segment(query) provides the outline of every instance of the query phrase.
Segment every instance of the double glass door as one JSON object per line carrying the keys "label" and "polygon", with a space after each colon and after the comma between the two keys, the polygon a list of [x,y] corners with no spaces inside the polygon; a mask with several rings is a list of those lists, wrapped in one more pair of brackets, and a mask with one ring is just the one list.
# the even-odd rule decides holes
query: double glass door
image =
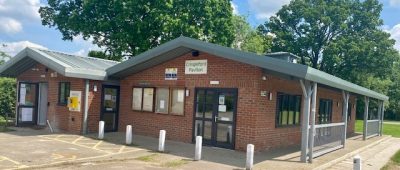
{"label": "double glass door", "polygon": [[196,91],[194,121],[194,140],[196,136],[203,136],[203,144],[208,145],[232,149],[234,148],[236,110],[237,106],[237,89],[226,89],[204,88],[197,88]]}
{"label": "double glass door", "polygon": [[101,115],[100,119],[105,122],[104,130],[107,132],[116,131],[117,131],[118,125],[119,104],[119,86],[103,85],[102,102]]}

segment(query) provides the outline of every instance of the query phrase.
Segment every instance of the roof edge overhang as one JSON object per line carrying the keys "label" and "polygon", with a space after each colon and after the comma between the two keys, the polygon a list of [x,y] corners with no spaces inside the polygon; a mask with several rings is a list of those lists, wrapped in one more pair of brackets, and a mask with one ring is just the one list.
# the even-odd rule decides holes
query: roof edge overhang
{"label": "roof edge overhang", "polygon": [[[344,80],[319,70],[304,65],[291,63],[270,57],[261,56],[253,53],[245,52],[226,47],[221,46],[186,37],[180,37],[140,54],[134,58],[111,67],[106,70],[109,76],[112,77],[123,78],[125,74],[118,74],[132,67],[140,66],[144,63],[151,62],[152,58],[158,57],[170,51],[181,47],[185,47],[189,49],[201,51],[217,56],[252,65],[274,72],[280,73],[291,76],[291,77],[315,82],[357,94],[363,95],[385,101],[389,99],[388,96],[379,93]],[[146,67],[140,67],[140,69],[146,69]]]}
{"label": "roof edge overhang", "polygon": [[[12,68],[14,66],[19,62],[25,58],[29,58],[35,61],[64,76],[68,77],[88,79],[99,80],[107,80],[107,75],[106,71],[90,69],[73,68],[66,64],[56,59],[37,49],[28,47],[19,52],[15,57],[13,57],[5,63],[0,67],[0,75],[12,77],[17,77],[17,74],[11,75],[7,75],[1,74],[5,71]],[[19,69],[26,70],[30,68],[14,68]],[[86,73],[91,73],[89,74]]]}
{"label": "roof edge overhang", "polygon": [[308,80],[314,82],[320,83],[325,85],[339,89],[357,94],[362,95],[380,100],[386,101],[390,98],[387,96],[382,94],[366,88],[350,82],[329,74],[310,67],[308,67],[307,76],[303,79]]}

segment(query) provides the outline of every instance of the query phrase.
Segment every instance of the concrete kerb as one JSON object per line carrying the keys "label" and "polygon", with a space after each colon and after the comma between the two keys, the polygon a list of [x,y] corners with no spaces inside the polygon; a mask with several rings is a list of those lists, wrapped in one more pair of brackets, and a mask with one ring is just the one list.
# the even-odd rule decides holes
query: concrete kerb
{"label": "concrete kerb", "polygon": [[323,170],[328,168],[350,157],[354,156],[370,147],[374,146],[380,143],[390,139],[393,136],[389,135],[381,139],[374,142],[370,144],[353,151],[346,154],[341,157],[340,157],[322,165],[315,168],[312,170]]}

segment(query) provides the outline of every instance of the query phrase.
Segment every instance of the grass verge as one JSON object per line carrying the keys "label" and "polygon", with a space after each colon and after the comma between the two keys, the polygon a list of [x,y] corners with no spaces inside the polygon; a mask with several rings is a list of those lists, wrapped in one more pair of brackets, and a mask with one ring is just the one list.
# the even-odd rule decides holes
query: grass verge
{"label": "grass verge", "polygon": [[383,170],[396,170],[400,169],[400,150],[398,151],[397,152],[397,153],[391,157],[390,161],[382,168],[380,169]]}
{"label": "grass verge", "polygon": [[[386,135],[390,135],[394,137],[400,138],[400,124],[390,124],[384,123],[383,126],[383,134]],[[363,120],[356,120],[355,129],[356,132],[363,132]]]}

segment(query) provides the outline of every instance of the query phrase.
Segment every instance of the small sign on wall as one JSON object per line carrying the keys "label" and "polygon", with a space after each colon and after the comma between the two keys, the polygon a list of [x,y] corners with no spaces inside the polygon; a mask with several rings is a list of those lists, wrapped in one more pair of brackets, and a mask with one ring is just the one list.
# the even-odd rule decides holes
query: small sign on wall
{"label": "small sign on wall", "polygon": [[207,60],[186,60],[185,63],[185,74],[207,74]]}
{"label": "small sign on wall", "polygon": [[81,111],[80,107],[81,109],[81,100],[82,92],[80,91],[70,91],[69,104],[68,102],[69,108],[69,110],[72,111],[80,112]]}
{"label": "small sign on wall", "polygon": [[178,70],[177,68],[166,68],[165,71],[165,80],[177,80],[177,76]]}

